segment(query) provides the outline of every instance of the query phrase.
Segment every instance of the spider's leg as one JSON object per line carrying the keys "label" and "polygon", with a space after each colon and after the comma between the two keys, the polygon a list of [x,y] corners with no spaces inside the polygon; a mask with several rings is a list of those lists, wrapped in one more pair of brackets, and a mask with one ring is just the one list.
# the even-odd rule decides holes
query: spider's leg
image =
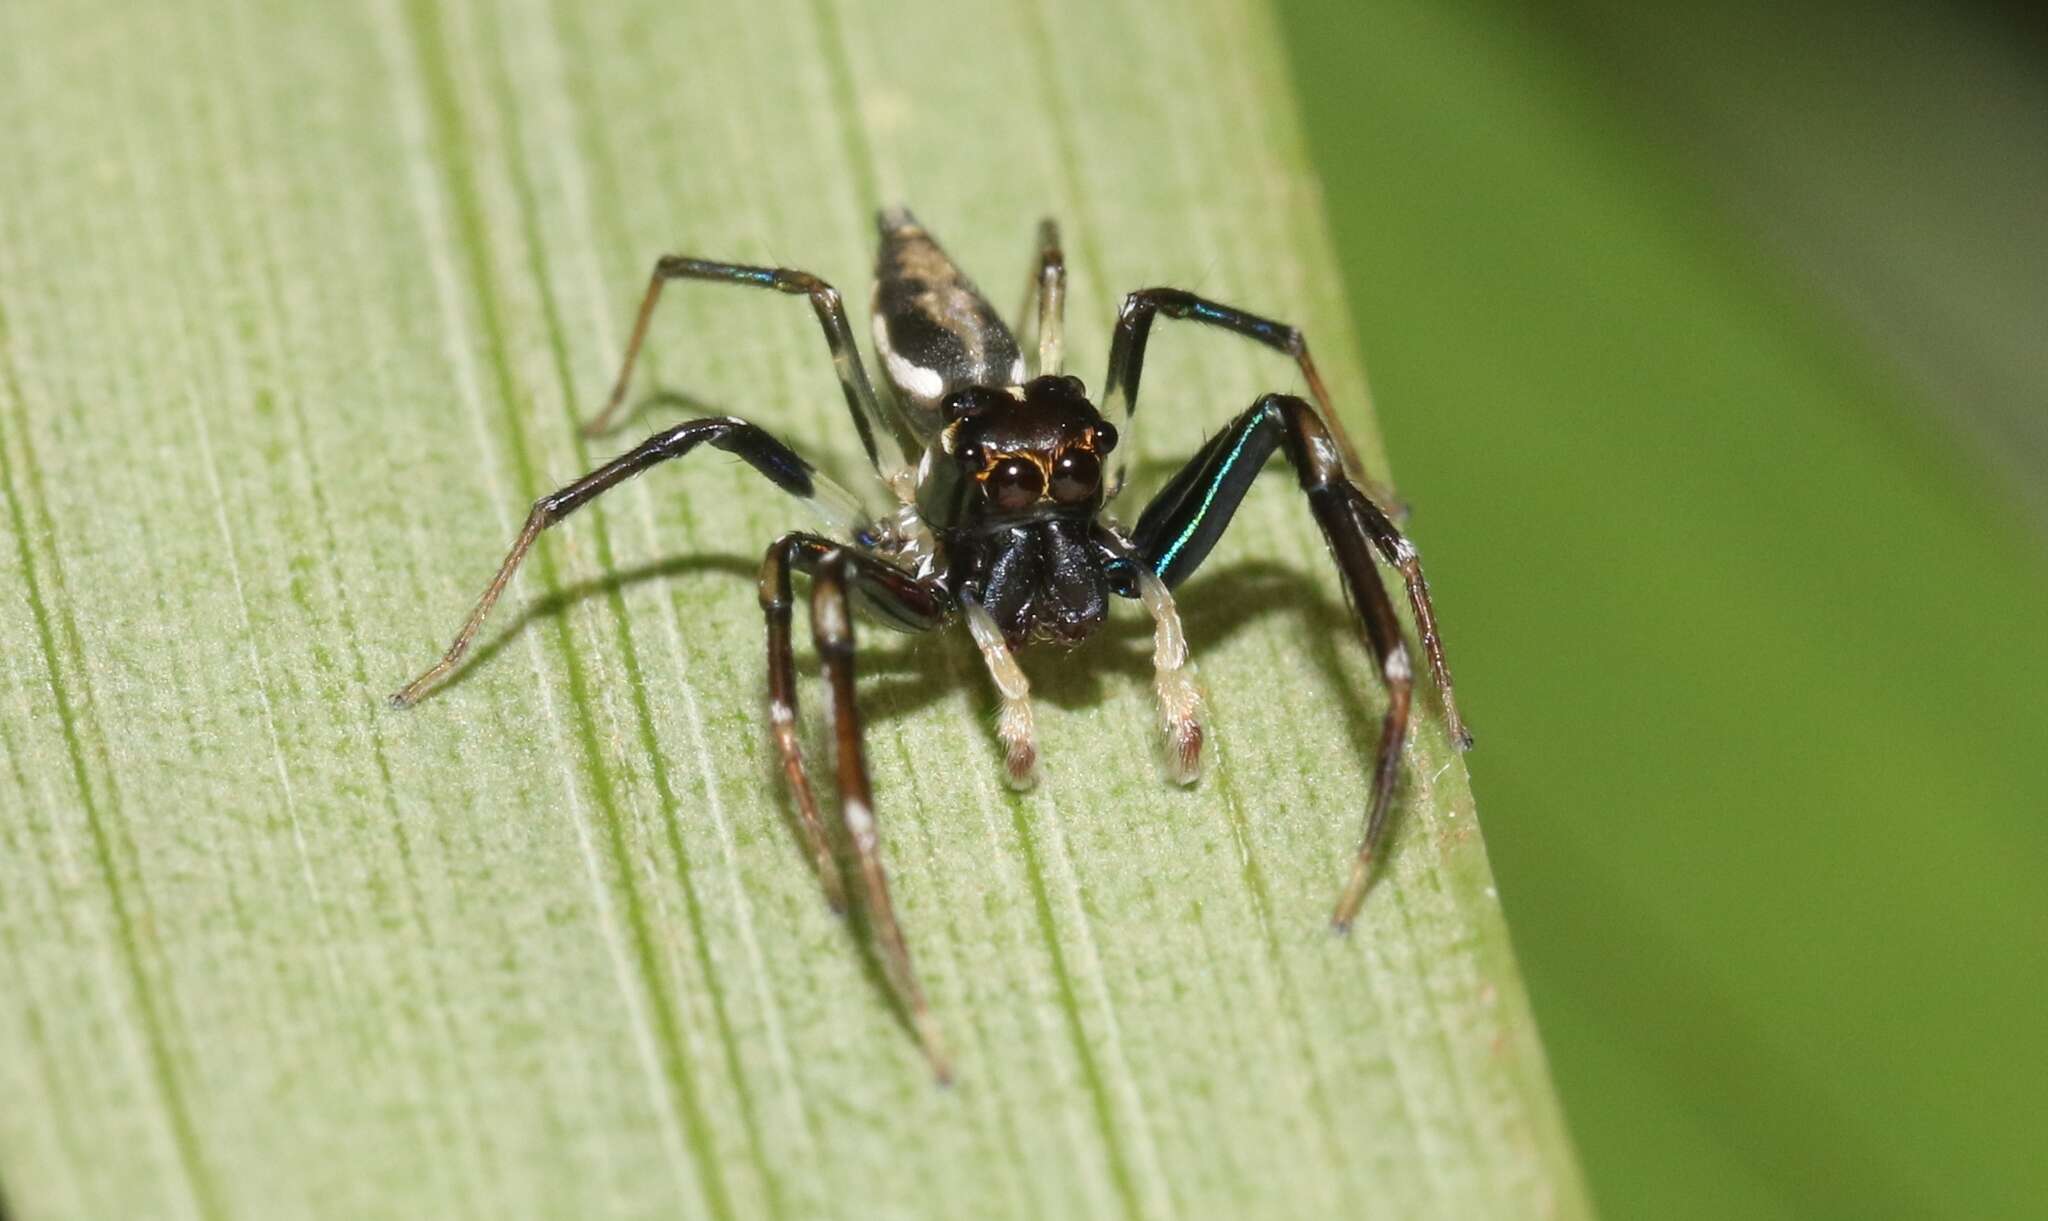
{"label": "spider's leg", "polygon": [[737,455],[785,491],[806,501],[835,527],[850,528],[864,518],[859,504],[849,493],[818,474],[807,461],[763,429],[734,417],[711,417],[692,420],[663,431],[533,504],[522,530],[443,658],[391,696],[393,705],[409,707],[459,664],[486,618],[539,534],[625,479],[662,462],[680,457],[704,443]]}
{"label": "spider's leg", "polygon": [[1397,516],[1407,516],[1391,488],[1378,485],[1367,474],[1334,409],[1326,387],[1310,355],[1306,338],[1298,328],[1178,289],[1154,286],[1127,294],[1115,324],[1103,390],[1103,412],[1122,431],[1125,441],[1112,460],[1107,486],[1110,497],[1121,490],[1132,448],[1129,443],[1145,356],[1154,319],[1159,314],[1221,327],[1293,357],[1344,461],[1344,473],[1382,503],[1393,507]]}
{"label": "spider's leg", "polygon": [[1038,351],[1035,374],[1041,376],[1060,374],[1063,370],[1063,337],[1066,272],[1057,223],[1050,217],[1041,220],[1037,233],[1037,256],[1033,276],[1028,286],[1017,329],[1019,336],[1029,333],[1030,324],[1035,320]]}
{"label": "spider's leg", "polygon": [[1389,695],[1360,846],[1348,881],[1332,916],[1334,927],[1347,929],[1368,885],[1375,850],[1385,831],[1409,720],[1413,675],[1398,619],[1372,561],[1375,548],[1404,571],[1419,623],[1428,624],[1433,672],[1445,697],[1446,716],[1455,739],[1465,733],[1456,716],[1417,556],[1380,510],[1347,478],[1337,445],[1312,406],[1297,397],[1270,393],[1199,451],[1148,505],[1132,534],[1137,553],[1168,586],[1177,585],[1196,569],[1221,535],[1249,487],[1275,448],[1282,448],[1293,465],[1359,617],[1363,639],[1378,661]]}
{"label": "spider's leg", "polygon": [[1028,681],[992,615],[972,598],[962,593],[960,600],[969,629],[997,688],[1001,701],[997,718],[997,734],[1004,747],[1006,774],[1012,787],[1021,790],[1032,788],[1038,779],[1037,754]]}
{"label": "spider's leg", "polygon": [[844,826],[856,854],[869,913],[887,973],[940,1083],[950,1081],[950,1066],[933,1017],[912,966],[907,944],[895,915],[881,858],[870,781],[863,748],[863,725],[856,701],[851,590],[860,582],[871,606],[877,597],[911,601],[942,619],[943,613],[932,590],[899,571],[844,548],[833,547],[815,558],[811,603],[813,634],[827,686],[827,716],[834,743],[835,769]]}
{"label": "spider's leg", "polygon": [[[845,909],[844,887],[822,825],[797,736],[798,699],[791,636],[793,571],[813,572],[823,558],[842,549],[839,542],[813,534],[793,533],[776,540],[767,550],[759,577],[759,596],[766,623],[771,728],[786,778],[797,805],[800,825],[831,908],[842,913]],[[932,590],[881,560],[859,555],[856,582],[870,606],[907,631],[932,629],[945,621],[946,605]]]}
{"label": "spider's leg", "polygon": [[[656,260],[607,405],[585,425],[585,435],[596,436],[607,430],[622,404],[654,310],[666,283],[680,278],[768,288],[808,297],[820,324],[857,431],[867,457],[886,484],[915,462],[923,449],[904,421],[886,412],[869,379],[837,290],[824,280],[803,271],[710,261],[670,254]],[[887,433],[901,455],[883,455],[877,439]]]}

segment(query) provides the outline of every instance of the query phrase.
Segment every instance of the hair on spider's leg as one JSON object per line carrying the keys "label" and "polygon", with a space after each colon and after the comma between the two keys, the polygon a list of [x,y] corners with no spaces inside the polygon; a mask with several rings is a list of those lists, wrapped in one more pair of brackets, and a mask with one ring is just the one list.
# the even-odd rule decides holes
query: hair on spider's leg
{"label": "hair on spider's leg", "polygon": [[[603,409],[583,427],[585,436],[599,436],[608,429],[623,403],[652,316],[667,281],[685,279],[760,287],[809,298],[821,327],[850,412],[868,460],[887,484],[916,462],[922,448],[905,422],[885,408],[872,386],[846,316],[841,296],[831,283],[804,271],[720,262],[665,254],[653,266],[613,388]],[[878,435],[887,433],[900,453],[885,458],[879,446]]]}
{"label": "hair on spider's leg", "polygon": [[389,697],[393,706],[410,707],[461,662],[485,620],[540,533],[625,480],[663,462],[681,457],[704,443],[736,455],[789,494],[803,500],[835,526],[851,529],[862,513],[853,496],[821,476],[801,456],[763,429],[735,417],[709,417],[688,421],[665,430],[533,504],[523,528],[442,659]]}
{"label": "hair on spider's leg", "polygon": [[1063,371],[1063,336],[1066,272],[1057,223],[1052,217],[1041,219],[1037,232],[1037,252],[1033,275],[1028,286],[1017,329],[1019,336],[1035,331],[1037,347],[1036,376],[1058,375]]}
{"label": "hair on spider's leg", "polygon": [[[1365,469],[1332,404],[1331,397],[1310,354],[1306,337],[1298,328],[1175,288],[1151,287],[1127,294],[1115,324],[1103,393],[1103,413],[1122,430],[1128,446],[1150,332],[1156,314],[1226,329],[1293,358],[1341,454],[1345,474],[1377,500],[1393,508],[1394,515],[1405,519],[1408,511],[1389,485],[1378,483]],[[1121,488],[1127,457],[1113,459],[1109,488],[1112,496]]]}
{"label": "hair on spider's leg", "polygon": [[1021,791],[1034,787],[1039,777],[1038,756],[1028,681],[992,615],[974,599],[962,595],[960,601],[971,634],[1001,697],[996,719],[997,735],[1005,750],[1005,774],[1011,786]]}
{"label": "hair on spider's leg", "polygon": [[849,594],[856,562],[852,553],[836,547],[818,558],[813,576],[811,604],[813,636],[827,685],[826,712],[834,745],[835,769],[844,825],[857,858],[868,908],[886,970],[939,1083],[951,1083],[951,1068],[937,1025],[912,965],[907,943],[896,917],[882,860],[870,780],[864,756],[863,727],[856,700],[854,661],[855,642]]}
{"label": "hair on spider's leg", "polygon": [[1169,777],[1178,784],[1187,785],[1199,780],[1205,735],[1203,698],[1192,673],[1185,637],[1172,595],[1165,584],[1144,562],[1132,564],[1142,601],[1155,624],[1154,670],[1156,695],[1164,733]]}

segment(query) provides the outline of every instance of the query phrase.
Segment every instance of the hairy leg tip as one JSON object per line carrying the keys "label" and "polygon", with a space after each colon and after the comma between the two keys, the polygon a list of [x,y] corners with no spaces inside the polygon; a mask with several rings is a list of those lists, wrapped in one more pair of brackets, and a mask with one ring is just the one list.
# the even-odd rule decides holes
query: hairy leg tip
{"label": "hairy leg tip", "polygon": [[1027,747],[1009,750],[1005,759],[1005,772],[1009,785],[1017,791],[1027,791],[1035,787],[1039,779],[1038,758],[1035,749]]}

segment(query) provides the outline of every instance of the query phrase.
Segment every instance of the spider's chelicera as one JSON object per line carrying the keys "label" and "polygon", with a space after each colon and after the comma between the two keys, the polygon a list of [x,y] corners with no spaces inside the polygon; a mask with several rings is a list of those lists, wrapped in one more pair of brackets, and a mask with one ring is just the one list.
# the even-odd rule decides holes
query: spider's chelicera
{"label": "spider's chelicera", "polygon": [[[873,389],[836,289],[808,273],[668,256],[656,262],[609,402],[587,431],[601,434],[620,408],[654,307],[669,280],[691,279],[761,287],[807,296],[818,317],[864,451],[895,505],[876,514],[766,430],[736,417],[709,417],[677,424],[535,503],[519,536],[444,658],[391,698],[410,706],[457,665],[536,536],[625,479],[707,443],[735,455],[825,519],[826,533],[787,533],[768,548],[758,586],[767,625],[770,722],[809,851],[833,908],[844,910],[844,889],[799,749],[791,629],[794,571],[810,576],[810,622],[826,683],[840,807],[887,973],[941,1079],[948,1065],[887,892],[854,687],[854,604],[892,628],[921,633],[964,619],[1000,693],[997,729],[1013,784],[1029,786],[1037,768],[1028,684],[1014,654],[1030,644],[1079,645],[1106,620],[1112,596],[1139,600],[1154,622],[1156,687],[1172,775],[1184,783],[1196,778],[1203,738],[1202,705],[1171,593],[1206,557],[1274,450],[1285,453],[1333,556],[1389,694],[1360,844],[1331,921],[1346,930],[1363,898],[1391,804],[1410,717],[1413,675],[1398,616],[1374,566],[1374,552],[1401,573],[1454,742],[1466,745],[1418,556],[1363,480],[1299,330],[1174,288],[1148,288],[1127,295],[1115,325],[1100,409],[1061,367],[1065,273],[1055,224],[1044,221],[1024,322],[1036,324],[1035,377],[1013,332],[907,209],[881,212],[872,335],[892,394]],[[1144,357],[1153,322],[1158,314],[1218,326],[1293,356],[1315,401],[1268,393],[1197,451],[1126,529],[1103,512],[1122,488]]]}

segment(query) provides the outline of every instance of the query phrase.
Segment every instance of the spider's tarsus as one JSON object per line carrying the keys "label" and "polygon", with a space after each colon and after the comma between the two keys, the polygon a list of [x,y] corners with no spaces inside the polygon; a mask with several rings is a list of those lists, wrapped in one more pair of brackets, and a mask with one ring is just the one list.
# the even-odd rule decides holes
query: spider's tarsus
{"label": "spider's tarsus", "polygon": [[1020,792],[1029,791],[1037,786],[1039,778],[1038,757],[1034,746],[1027,744],[1007,750],[1005,760],[1005,776],[1011,788]]}
{"label": "spider's tarsus", "polygon": [[1181,724],[1168,726],[1167,758],[1169,778],[1176,784],[1185,787],[1194,785],[1201,777],[1201,758],[1206,734],[1200,720],[1190,720]]}
{"label": "spider's tarsus", "polygon": [[1333,930],[1340,935],[1347,934],[1373,878],[1373,858],[1369,852],[1363,852],[1355,857],[1350,877],[1334,910],[1331,921]]}
{"label": "spider's tarsus", "polygon": [[949,1089],[954,1081],[952,1066],[938,1033],[936,1024],[920,1000],[917,1004],[913,1016],[913,1022],[923,1051],[931,1067],[936,1085]]}

